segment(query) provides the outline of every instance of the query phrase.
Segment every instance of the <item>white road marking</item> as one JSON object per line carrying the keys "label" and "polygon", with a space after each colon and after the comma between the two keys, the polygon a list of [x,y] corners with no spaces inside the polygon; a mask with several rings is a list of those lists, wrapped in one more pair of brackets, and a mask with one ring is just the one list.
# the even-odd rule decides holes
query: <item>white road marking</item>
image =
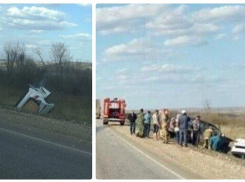
{"label": "white road marking", "polygon": [[155,163],[164,169],[176,176],[181,179],[186,179],[180,175],[167,167],[162,164],[151,157],[143,152],[143,151],[134,146],[118,135],[114,132],[114,135],[120,139],[134,149],[138,152],[140,153]]}
{"label": "white road marking", "polygon": [[63,145],[48,141],[38,138],[30,136],[16,132],[13,131],[0,128],[0,130],[6,132],[16,135],[30,139],[45,143],[53,145],[59,147],[75,151],[83,154],[90,155],[92,156],[92,153],[77,149],[73,148]]}

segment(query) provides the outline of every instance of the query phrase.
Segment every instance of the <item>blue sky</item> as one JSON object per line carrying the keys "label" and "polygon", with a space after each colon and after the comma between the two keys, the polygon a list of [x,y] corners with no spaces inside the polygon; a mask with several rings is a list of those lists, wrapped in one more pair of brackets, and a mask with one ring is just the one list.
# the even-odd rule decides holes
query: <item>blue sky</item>
{"label": "blue sky", "polygon": [[74,62],[75,61],[92,62],[92,6],[88,4],[0,4],[0,58],[3,58],[3,47],[6,42],[19,42],[25,45],[28,54],[33,54],[33,49],[39,48],[41,51],[45,61],[50,61],[50,51],[52,43],[59,42],[63,42],[67,45]]}
{"label": "blue sky", "polygon": [[245,5],[205,4],[160,4],[156,5],[152,4],[139,4],[111,5],[99,4],[96,8],[96,79],[96,97],[100,99],[107,97],[116,97],[126,99],[128,109],[136,109],[145,108],[149,109],[162,108],[181,108],[198,107],[203,108],[208,100],[211,107],[240,107],[245,106],[245,34]]}

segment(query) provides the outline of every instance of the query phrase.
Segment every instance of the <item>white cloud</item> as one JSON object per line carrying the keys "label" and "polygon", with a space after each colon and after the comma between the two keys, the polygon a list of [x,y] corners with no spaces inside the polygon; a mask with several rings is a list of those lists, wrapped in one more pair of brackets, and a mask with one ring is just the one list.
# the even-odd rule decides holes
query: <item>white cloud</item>
{"label": "white cloud", "polygon": [[125,74],[129,71],[128,70],[127,68],[124,68],[117,70],[116,73],[121,74]]}
{"label": "white cloud", "polygon": [[42,33],[44,31],[42,30],[31,30],[32,33]]}
{"label": "white cloud", "polygon": [[165,9],[169,5],[152,5],[140,4],[142,5],[136,4],[132,4],[130,5],[121,6],[117,7],[101,8],[97,8],[96,13],[96,27],[98,32],[103,34],[116,33],[129,32],[133,32],[141,28],[148,19],[155,16]]}
{"label": "white cloud", "polygon": [[164,64],[163,66],[162,64],[161,70],[165,72],[193,72],[197,70],[197,68],[184,66],[180,65],[176,65]]}
{"label": "white cloud", "polygon": [[[222,34],[224,33],[223,24],[220,24],[220,22],[230,23],[231,24],[235,21],[241,22],[245,17],[245,7],[240,5],[221,6],[214,8],[204,8],[196,12],[190,11],[187,5],[182,5],[175,7],[167,5],[140,5],[135,4],[131,5],[121,6],[116,7],[102,8],[97,8],[97,31],[102,34],[125,33],[135,33],[141,30],[151,31],[148,33],[164,37],[161,38],[174,39],[180,39],[176,41],[188,42],[188,45],[199,45],[205,43],[204,39],[210,34],[216,35],[217,33]],[[243,25],[237,25],[232,31],[236,32],[244,30]],[[192,37],[198,38],[195,44],[185,38],[193,36]],[[217,37],[216,40],[222,37]],[[238,27],[242,26],[242,28]]]}
{"label": "white cloud", "polygon": [[52,10],[42,7],[37,7],[33,6],[31,7],[22,7],[24,8],[20,9],[17,7],[12,7],[8,9],[7,10],[5,17],[5,25],[14,28],[24,29],[39,30],[44,30],[63,29],[77,26],[76,24],[72,23],[66,21],[67,16],[65,13],[58,11]]}
{"label": "white cloud", "polygon": [[44,46],[48,46],[52,45],[52,42],[49,40],[41,40],[43,41],[39,41],[38,44]]}
{"label": "white cloud", "polygon": [[232,40],[237,41],[238,41],[243,37],[239,34],[235,34],[232,38]]}
{"label": "white cloud", "polygon": [[157,65],[159,64],[154,64],[150,65],[144,66],[141,68],[141,72],[148,72],[157,73],[161,72],[170,73],[190,73],[194,72],[202,70],[200,69],[202,68],[195,66],[191,66],[193,67],[179,65],[169,64]]}
{"label": "white cloud", "polygon": [[171,50],[163,48],[162,43],[157,43],[152,40],[153,39],[147,38],[137,38],[128,42],[113,46],[108,48],[104,51],[102,57],[103,55],[102,61],[104,62],[119,61],[138,61],[143,62],[147,61],[160,60],[166,59],[172,55],[172,54]]}
{"label": "white cloud", "polygon": [[160,78],[156,76],[149,76],[151,77],[147,77],[145,80],[145,81],[150,82],[155,82],[160,80]]}
{"label": "white cloud", "polygon": [[91,6],[93,4],[89,3],[81,3],[77,5],[81,6]]}
{"label": "white cloud", "polygon": [[218,26],[212,23],[201,23],[193,19],[190,12],[188,12],[188,7],[182,5],[176,8],[171,8],[167,9],[157,16],[150,21],[145,24],[145,27],[150,30],[153,30],[156,35],[175,36],[205,35],[208,34],[217,32],[220,28]]}
{"label": "white cloud", "polygon": [[92,22],[92,19],[91,18],[87,18],[83,21],[86,22]]}
{"label": "white cloud", "polygon": [[153,49],[153,47],[152,43],[149,40],[141,38],[142,39],[135,39],[125,44],[122,44],[116,45],[105,50],[104,55],[108,58],[115,58],[113,59],[124,58],[130,56],[134,57],[135,56],[145,56],[155,49]]}
{"label": "white cloud", "polygon": [[194,36],[179,36],[179,37],[171,39],[166,40],[164,43],[166,46],[174,47],[191,46],[195,46],[202,45],[206,44],[206,42],[202,37]]}
{"label": "white cloud", "polygon": [[141,68],[141,71],[144,72],[159,72],[161,70],[161,66],[160,66],[156,64],[151,64],[153,65],[148,65]]}
{"label": "white cloud", "polygon": [[16,7],[12,7],[7,10],[7,15],[8,17],[26,19],[33,19],[40,20],[38,19],[45,20],[49,20],[60,21],[64,21],[66,17],[66,14],[63,13],[58,11],[52,10],[42,7],[37,7],[34,6],[30,7],[24,7],[21,9],[20,9]]}
{"label": "white cloud", "polygon": [[190,29],[190,33],[193,34],[191,33],[195,34],[199,34],[204,35],[202,34],[214,33],[218,31],[219,29],[220,28],[216,25],[211,23],[195,23]]}
{"label": "white cloud", "polygon": [[191,18],[189,18],[187,12],[186,14],[187,7],[182,5],[176,8],[168,8],[161,12],[161,14],[152,19],[148,22],[145,25],[146,28],[152,30],[157,34],[170,35],[177,35],[184,34],[188,33],[190,27],[192,27],[194,22],[193,22]]}
{"label": "white cloud", "polygon": [[122,74],[120,75],[119,76],[118,74],[117,79],[122,80],[126,80],[128,77],[126,75]]}
{"label": "white cloud", "polygon": [[217,76],[210,76],[200,75],[196,75],[190,79],[192,81],[190,82],[197,83],[214,83],[219,82],[225,79],[223,78],[221,78]]}
{"label": "white cloud", "polygon": [[89,34],[83,33],[77,33],[79,34],[70,35],[60,36],[61,38],[66,39],[70,39],[83,40],[83,41],[86,40],[91,40],[92,38],[93,37]]}
{"label": "white cloud", "polygon": [[236,25],[235,25],[233,29],[232,28],[232,33],[237,34],[237,35],[240,34],[244,33],[245,29],[245,23],[240,23]]}
{"label": "white cloud", "polygon": [[37,46],[32,44],[27,44],[26,47],[31,49],[36,48],[37,48]]}
{"label": "white cloud", "polygon": [[215,38],[217,40],[224,40],[228,38],[227,34],[223,33],[218,34]]}
{"label": "white cloud", "polygon": [[193,14],[193,18],[198,21],[231,21],[244,20],[245,16],[245,8],[244,6],[236,5],[231,5],[229,6],[224,6],[213,8],[205,8]]}

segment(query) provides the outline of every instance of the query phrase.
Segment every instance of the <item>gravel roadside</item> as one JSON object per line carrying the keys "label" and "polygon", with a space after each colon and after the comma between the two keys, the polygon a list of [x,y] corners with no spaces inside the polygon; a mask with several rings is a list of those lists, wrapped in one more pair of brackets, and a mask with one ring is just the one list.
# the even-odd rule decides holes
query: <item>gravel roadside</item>
{"label": "gravel roadside", "polygon": [[3,123],[9,123],[17,125],[20,125],[41,130],[45,132],[54,133],[60,135],[77,139],[81,142],[90,143],[92,143],[92,125],[84,124],[87,123],[81,124],[77,124],[76,121],[69,121],[57,119],[52,118],[44,116],[28,113],[22,112],[15,110],[0,107],[0,122]]}
{"label": "gravel roadside", "polygon": [[146,138],[142,139],[129,134],[129,126],[111,125],[110,128],[126,137],[131,140],[132,143],[136,143],[147,150],[152,152],[160,157],[170,160],[174,163],[180,165],[185,168],[201,176],[205,179],[245,179],[245,161],[234,157],[230,155],[224,154],[217,152],[207,150],[200,147],[196,147],[190,146],[190,144],[188,148],[183,148],[176,144],[175,141],[171,141],[170,144],[164,144],[160,141],[155,141],[150,138]]}

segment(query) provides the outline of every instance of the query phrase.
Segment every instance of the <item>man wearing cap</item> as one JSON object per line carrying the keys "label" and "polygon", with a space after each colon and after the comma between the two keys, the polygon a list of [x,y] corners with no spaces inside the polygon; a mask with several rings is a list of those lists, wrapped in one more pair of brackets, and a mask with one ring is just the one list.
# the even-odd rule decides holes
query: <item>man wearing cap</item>
{"label": "man wearing cap", "polygon": [[179,128],[180,138],[179,143],[182,147],[184,142],[184,146],[187,147],[187,138],[188,122],[190,121],[190,117],[188,116],[187,115],[185,110],[183,110],[182,109],[181,114],[179,118]]}

